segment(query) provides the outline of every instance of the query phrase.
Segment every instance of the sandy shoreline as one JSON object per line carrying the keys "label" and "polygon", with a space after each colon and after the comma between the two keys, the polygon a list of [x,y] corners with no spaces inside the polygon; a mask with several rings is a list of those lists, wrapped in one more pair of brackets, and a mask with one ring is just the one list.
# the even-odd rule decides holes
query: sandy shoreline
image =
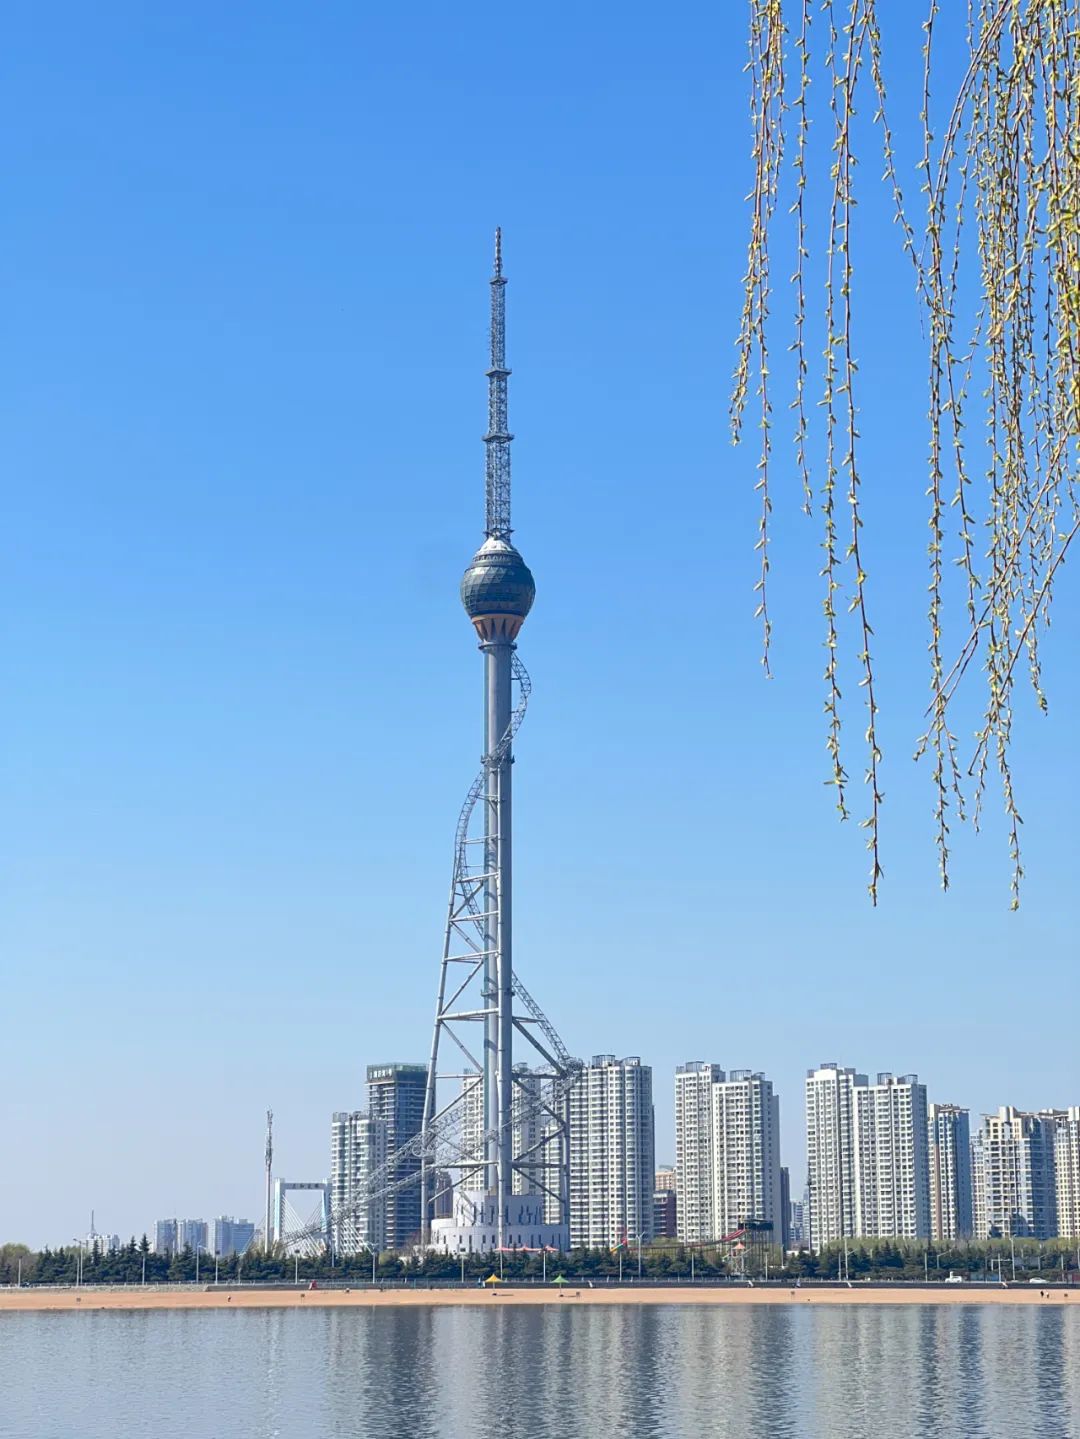
{"label": "sandy shoreline", "polygon": [[1080,1309],[1080,1290],[970,1286],[822,1288],[807,1286],[792,1289],[786,1286],[721,1288],[678,1286],[652,1287],[521,1287],[447,1289],[403,1288],[336,1290],[252,1289],[222,1285],[217,1288],[169,1287],[0,1290],[0,1312],[82,1311],[159,1309],[361,1307],[370,1309],[407,1306],[586,1304],[746,1305],[751,1304],[874,1305],[1066,1304]]}

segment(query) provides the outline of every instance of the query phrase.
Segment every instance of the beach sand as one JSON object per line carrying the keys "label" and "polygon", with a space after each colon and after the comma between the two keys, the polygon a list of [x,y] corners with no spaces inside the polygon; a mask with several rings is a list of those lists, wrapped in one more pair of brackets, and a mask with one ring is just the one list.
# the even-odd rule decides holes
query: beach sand
{"label": "beach sand", "polygon": [[141,1288],[23,1289],[0,1290],[0,1313],[19,1311],[70,1311],[159,1309],[361,1307],[373,1309],[409,1305],[600,1305],[623,1304],[728,1305],[764,1304],[865,1305],[1065,1304],[1080,1309],[1080,1289],[1071,1290],[967,1285],[920,1287],[899,1286],[838,1288],[773,1286],[763,1287],[614,1286],[512,1287],[445,1289],[400,1286],[381,1289],[316,1290],[233,1288],[223,1284],[217,1287],[167,1286]]}

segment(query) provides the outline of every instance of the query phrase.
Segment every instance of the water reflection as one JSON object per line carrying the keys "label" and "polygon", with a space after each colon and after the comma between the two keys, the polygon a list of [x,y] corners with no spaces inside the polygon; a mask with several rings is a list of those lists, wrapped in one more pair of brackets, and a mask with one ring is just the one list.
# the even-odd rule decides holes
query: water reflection
{"label": "water reflection", "polygon": [[1080,1307],[981,1307],[637,1306],[515,1308],[493,1299],[490,1307],[117,1313],[0,1316],[0,1436],[95,1439],[214,1439],[226,1435],[289,1439],[567,1439],[680,1439],[705,1433],[718,1439],[860,1439],[880,1433],[895,1439],[1060,1439],[1080,1432]]}

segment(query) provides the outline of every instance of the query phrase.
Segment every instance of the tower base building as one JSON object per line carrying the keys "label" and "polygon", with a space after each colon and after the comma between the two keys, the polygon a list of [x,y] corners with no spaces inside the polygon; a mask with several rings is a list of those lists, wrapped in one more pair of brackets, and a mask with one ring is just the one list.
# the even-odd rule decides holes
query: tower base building
{"label": "tower base building", "polygon": [[436,1219],[432,1224],[432,1245],[438,1252],[456,1255],[499,1252],[500,1248],[511,1250],[550,1250],[565,1251],[569,1246],[566,1226],[546,1222],[544,1195],[513,1194],[500,1227],[497,1196],[487,1191],[457,1189],[454,1193],[454,1211],[451,1219]]}

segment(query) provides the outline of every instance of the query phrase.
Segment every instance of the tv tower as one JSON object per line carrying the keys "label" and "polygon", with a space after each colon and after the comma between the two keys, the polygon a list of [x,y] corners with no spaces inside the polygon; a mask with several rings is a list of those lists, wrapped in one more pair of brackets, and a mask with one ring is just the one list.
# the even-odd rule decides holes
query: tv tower
{"label": "tv tower", "polygon": [[[523,717],[531,686],[515,643],[536,596],[533,575],[511,540],[511,479],[505,327],[506,278],[502,268],[501,231],[497,230],[491,287],[485,482],[485,537],[461,580],[461,599],[477,635],[484,660],[484,759],[459,818],[424,1117],[423,1238],[453,1252],[509,1247],[567,1247],[566,1095],[580,1067],[516,976],[513,961],[512,860],[512,744]],[[443,1168],[457,1171],[452,1219],[429,1220],[436,1140],[457,1127],[456,1154],[441,1159]],[[514,1063],[514,1033],[528,1041],[540,1068]],[[439,1080],[456,1082],[457,1094],[440,1108]],[[442,1039],[452,1040],[453,1070],[440,1069]]]}
{"label": "tv tower", "polygon": [[[466,796],[455,831],[453,868],[421,1129],[370,1172],[329,1219],[331,1233],[420,1180],[421,1243],[452,1254],[487,1253],[504,1248],[569,1248],[568,1097],[582,1070],[519,977],[513,962],[512,889],[512,745],[526,710],[532,683],[516,652],[516,639],[536,597],[532,573],[511,541],[510,441],[505,352],[505,277],[502,270],[501,231],[496,231],[491,293],[485,483],[485,538],[462,578],[461,597],[484,656],[484,751],[482,765]],[[322,1234],[320,1226],[311,1225],[283,1237],[287,1248]],[[514,1062],[514,1036],[533,1063]],[[452,1190],[452,1215],[438,1203]]]}

